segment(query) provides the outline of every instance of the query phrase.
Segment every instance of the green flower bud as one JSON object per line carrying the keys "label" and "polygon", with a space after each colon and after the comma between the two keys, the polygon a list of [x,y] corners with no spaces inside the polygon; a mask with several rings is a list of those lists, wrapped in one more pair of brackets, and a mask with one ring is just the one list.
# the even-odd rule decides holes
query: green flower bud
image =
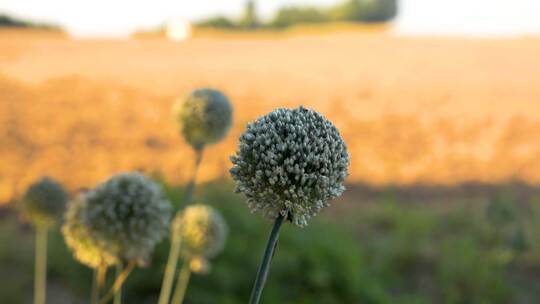
{"label": "green flower bud", "polygon": [[64,210],[67,198],[67,195],[61,185],[49,177],[45,177],[30,186],[26,192],[21,202],[21,208],[24,215],[32,224],[37,225],[47,225],[47,226],[55,224],[61,216]]}
{"label": "green flower bud", "polygon": [[301,107],[294,109],[277,109],[249,124],[246,131],[241,135],[238,150],[231,158],[233,165],[230,172],[236,183],[236,191],[244,193],[247,198],[247,205],[254,212],[261,212],[266,218],[273,220],[281,214],[298,226],[306,226],[309,218],[315,215],[324,207],[329,206],[330,200],[341,195],[344,190],[343,182],[348,175],[349,157],[346,145],[336,127],[318,112]]}
{"label": "green flower bud", "polygon": [[209,206],[201,204],[187,206],[180,214],[178,214],[174,220],[172,228],[173,237],[179,237],[181,243],[180,248],[182,256],[188,259],[201,258],[210,258],[215,256],[222,251],[224,247],[228,230],[225,220],[218,211]]}
{"label": "green flower bud", "polygon": [[219,141],[226,135],[230,128],[232,123],[232,107],[227,97],[222,93],[216,90],[208,89],[199,89],[194,91],[183,100],[179,101],[174,108],[174,114],[180,126],[181,132],[187,142],[196,149],[200,149],[205,145],[215,143]]}

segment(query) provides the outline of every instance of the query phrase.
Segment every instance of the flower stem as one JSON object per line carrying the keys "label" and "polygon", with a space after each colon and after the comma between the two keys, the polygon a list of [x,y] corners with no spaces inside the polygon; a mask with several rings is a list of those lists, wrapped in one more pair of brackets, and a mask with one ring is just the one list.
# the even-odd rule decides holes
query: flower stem
{"label": "flower stem", "polygon": [[44,304],[46,296],[46,282],[47,248],[47,237],[48,227],[43,225],[37,225],[36,228],[35,260],[35,266],[34,299],[34,304]]}
{"label": "flower stem", "polygon": [[202,160],[204,150],[204,146],[199,148],[195,149],[195,165],[193,174],[189,182],[186,187],[186,190],[184,200],[184,204],[187,205],[191,203],[196,182],[197,175],[199,170],[200,164]]}
{"label": "flower stem", "polygon": [[[162,283],[158,304],[167,304],[169,300],[171,292],[179,256],[180,246],[181,241],[179,237],[175,235],[175,231],[171,231],[171,236],[172,240],[168,258]],[[193,174],[186,187],[184,199],[184,205],[190,204],[192,199],[198,172],[203,155],[204,150],[204,146],[195,149],[195,164]]]}
{"label": "flower stem", "polygon": [[107,268],[106,264],[102,264],[100,265],[99,265],[97,270],[96,277],[98,290],[101,290],[103,287],[105,283],[107,272]]}
{"label": "flower stem", "polygon": [[[122,302],[122,288],[120,287],[115,293],[113,303],[116,304],[121,304]],[[123,266],[121,262],[119,262],[116,266],[116,276],[118,277],[122,274],[123,268]]]}
{"label": "flower stem", "polygon": [[125,269],[123,269],[121,273],[117,276],[114,282],[112,287],[107,293],[99,302],[99,304],[103,304],[107,303],[120,291],[123,284],[135,266],[135,262],[134,261],[130,261]]}
{"label": "flower stem", "polygon": [[177,284],[171,303],[172,304],[182,304],[187,288],[189,281],[191,272],[190,267],[190,262],[186,260],[183,264],[178,277]]}
{"label": "flower stem", "polygon": [[268,240],[261,263],[258,270],[257,275],[252,291],[249,303],[252,304],[258,304],[260,300],[265,283],[269,272],[270,266],[276,247],[279,235],[280,228],[284,220],[284,216],[280,214],[275,221]]}
{"label": "flower stem", "polygon": [[173,233],[172,238],[171,247],[170,249],[166,267],[159,298],[158,304],[168,304],[172,287],[180,250],[180,242],[181,244],[180,238]]}
{"label": "flower stem", "polygon": [[92,291],[91,292],[91,304],[97,304],[99,299],[99,294],[100,288],[98,280],[99,274],[99,268],[94,268],[93,271]]}

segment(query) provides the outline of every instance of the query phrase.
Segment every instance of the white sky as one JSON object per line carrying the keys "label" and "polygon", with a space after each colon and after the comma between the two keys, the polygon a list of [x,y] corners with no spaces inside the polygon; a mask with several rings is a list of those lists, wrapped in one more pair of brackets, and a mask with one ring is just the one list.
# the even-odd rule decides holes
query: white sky
{"label": "white sky", "polygon": [[[245,0],[69,0],[0,0],[0,13],[8,13],[20,17],[52,22],[60,25],[72,33],[79,36],[96,35],[118,36],[127,35],[136,29],[149,28],[163,24],[167,20],[183,18],[191,20],[219,14],[235,17],[241,15]],[[401,0],[400,15],[396,23],[396,30],[401,33],[410,34],[455,34],[478,35],[505,35],[540,34],[540,0]],[[281,6],[295,4],[317,5],[326,6],[340,2],[340,0],[257,0],[259,14],[268,18]]]}
{"label": "white sky", "polygon": [[396,25],[397,32],[420,34],[454,34],[502,36],[517,35],[540,35],[540,0],[401,0],[401,14],[397,20]]}

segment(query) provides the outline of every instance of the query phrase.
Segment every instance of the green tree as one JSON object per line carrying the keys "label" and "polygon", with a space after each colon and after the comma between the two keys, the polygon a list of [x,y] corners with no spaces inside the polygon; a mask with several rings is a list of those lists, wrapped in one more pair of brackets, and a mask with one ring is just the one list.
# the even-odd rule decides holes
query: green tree
{"label": "green tree", "polygon": [[207,28],[213,28],[232,29],[237,28],[237,24],[233,21],[227,18],[222,16],[217,16],[219,17],[215,17],[208,19],[204,20],[198,23],[197,24],[198,27]]}
{"label": "green tree", "polygon": [[270,23],[270,27],[287,27],[295,24],[304,23],[321,23],[330,21],[327,14],[321,11],[314,8],[307,7],[303,8],[299,7],[288,7],[280,9],[274,19]]}
{"label": "green tree", "polygon": [[358,21],[365,22],[386,22],[392,20],[398,14],[398,5],[397,0],[350,0],[330,10],[331,19],[338,20]]}
{"label": "green tree", "polygon": [[33,28],[51,30],[58,30],[59,28],[55,25],[34,22],[22,20],[6,15],[0,14],[0,27],[5,27],[28,28]]}
{"label": "green tree", "polygon": [[240,24],[242,27],[250,29],[255,28],[259,26],[259,23],[258,18],[256,12],[256,5],[254,0],[248,0],[246,3],[245,7],[244,14],[240,22]]}

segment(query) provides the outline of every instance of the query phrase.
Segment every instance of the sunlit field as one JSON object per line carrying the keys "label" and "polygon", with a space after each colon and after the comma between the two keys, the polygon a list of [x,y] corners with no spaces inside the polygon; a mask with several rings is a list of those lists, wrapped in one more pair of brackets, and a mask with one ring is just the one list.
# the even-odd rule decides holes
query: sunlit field
{"label": "sunlit field", "polygon": [[350,183],[360,181],[372,184],[396,184],[424,183],[451,184],[473,180],[488,182],[518,179],[533,183],[540,183],[540,56],[540,39],[487,40],[470,40],[462,38],[402,38],[384,34],[364,34],[356,32],[330,33],[318,36],[286,35],[269,38],[218,36],[202,37],[179,43],[158,39],[134,40],[71,40],[57,34],[2,32],[0,36],[0,129],[0,156],[0,199],[5,202],[44,172],[56,177],[73,189],[91,185],[114,172],[133,169],[162,173],[168,181],[179,182],[191,173],[190,151],[179,137],[170,112],[173,101],[195,87],[206,86],[220,88],[230,96],[235,108],[234,129],[224,142],[208,149],[201,176],[206,180],[227,174],[228,156],[234,151],[237,137],[247,122],[278,106],[289,107],[300,105],[316,108],[337,124],[346,139],[352,155]]}
{"label": "sunlit field", "polygon": [[[335,28],[303,28],[280,32],[198,32],[193,39],[175,43],[155,35],[140,35],[137,39],[77,40],[55,32],[0,30],[0,274],[0,303],[30,303],[32,298],[34,233],[24,221],[19,221],[18,204],[29,185],[45,174],[64,184],[72,197],[119,172],[138,170],[159,182],[175,211],[182,208],[187,196],[185,186],[194,173],[194,151],[183,139],[171,111],[174,102],[200,87],[218,88],[230,98],[234,108],[233,127],[221,143],[206,146],[194,198],[219,210],[230,228],[224,251],[213,260],[210,274],[192,276],[185,303],[246,303],[270,224],[258,215],[250,215],[243,196],[233,194],[234,184],[229,175],[230,159],[248,122],[276,108],[304,106],[319,111],[338,127],[351,153],[347,191],[304,228],[285,225],[262,303],[415,303],[499,303],[534,304],[540,300],[540,119],[540,38],[489,39],[448,37],[401,37],[384,30],[339,26]],[[49,232],[47,303],[88,303],[92,271],[74,259],[57,227]],[[158,244],[147,268],[137,268],[124,285],[124,303],[156,303],[171,243],[167,239]]]}

